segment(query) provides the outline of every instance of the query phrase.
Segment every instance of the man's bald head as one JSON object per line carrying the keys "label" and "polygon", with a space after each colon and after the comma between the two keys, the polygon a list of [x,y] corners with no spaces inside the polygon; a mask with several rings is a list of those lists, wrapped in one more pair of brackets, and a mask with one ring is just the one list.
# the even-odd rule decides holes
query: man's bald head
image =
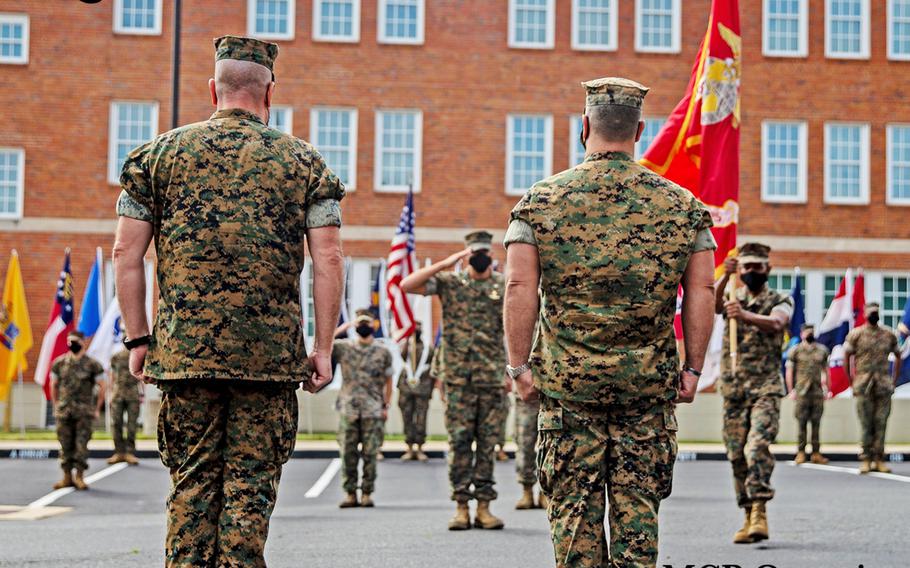
{"label": "man's bald head", "polygon": [[248,61],[228,59],[216,61],[215,68],[215,90],[219,99],[242,97],[248,97],[255,101],[263,100],[272,81],[272,72],[262,65]]}

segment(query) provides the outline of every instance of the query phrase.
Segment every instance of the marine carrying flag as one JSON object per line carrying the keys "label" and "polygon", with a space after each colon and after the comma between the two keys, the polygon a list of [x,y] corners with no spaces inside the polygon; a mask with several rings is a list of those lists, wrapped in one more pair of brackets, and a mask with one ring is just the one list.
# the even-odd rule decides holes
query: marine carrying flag
{"label": "marine carrying flag", "polygon": [[8,400],[9,389],[19,372],[27,369],[26,354],[34,345],[18,255],[14,249],[11,256],[5,282],[0,310],[0,401]]}
{"label": "marine carrying flag", "polygon": [[671,114],[641,159],[644,166],[688,189],[708,207],[714,221],[713,233],[718,245],[715,255],[715,265],[718,269],[736,244],[736,229],[738,220],[740,109],[741,42],[738,0],[713,0],[706,34],[702,42],[685,95]]}
{"label": "marine carrying flag", "polygon": [[35,383],[42,386],[46,399],[51,401],[51,386],[49,378],[50,369],[52,361],[67,352],[67,346],[66,339],[69,332],[74,329],[74,313],[73,302],[74,290],[72,273],[70,267],[70,250],[66,249],[64,265],[57,283],[57,288],[48,326],[43,339],[35,371],[34,379]]}

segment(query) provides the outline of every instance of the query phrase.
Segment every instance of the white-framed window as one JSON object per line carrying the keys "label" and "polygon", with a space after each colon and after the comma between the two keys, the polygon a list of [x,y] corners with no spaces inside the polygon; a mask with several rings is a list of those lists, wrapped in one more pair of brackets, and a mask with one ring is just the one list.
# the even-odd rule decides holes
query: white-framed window
{"label": "white-framed window", "polygon": [[868,204],[870,199],[869,190],[869,124],[827,123],[825,127],[825,202],[836,204]]}
{"label": "white-framed window", "polygon": [[807,199],[807,123],[799,121],[763,121],[762,126],[762,172],[761,197],[763,202],[796,203],[805,203]]}
{"label": "white-framed window", "polygon": [[247,31],[249,36],[265,39],[282,40],[289,40],[294,38],[295,28],[295,9],[296,0],[247,0]]}
{"label": "white-framed window", "polygon": [[552,175],[552,117],[548,115],[532,115],[517,114],[508,116],[507,121],[506,191],[507,195],[522,195],[536,182]]}
{"label": "white-framed window", "polygon": [[375,127],[376,133],[374,187],[376,191],[389,192],[407,192],[411,186],[414,192],[419,192],[421,187],[422,161],[422,112],[418,110],[382,110],[376,112]]}
{"label": "white-framed window", "polygon": [[23,212],[25,151],[20,148],[0,148],[0,219],[21,219]]}
{"label": "white-framed window", "polygon": [[418,45],[424,43],[425,11],[425,0],[378,0],[378,16],[377,21],[378,29],[377,38],[380,43],[395,44],[413,44]]}
{"label": "white-framed window", "polygon": [[617,49],[618,12],[616,0],[572,0],[572,48],[578,50],[603,51],[613,51]]}
{"label": "white-framed window", "polygon": [[572,115],[569,119],[570,128],[569,139],[569,168],[574,167],[584,161],[586,151],[580,140],[580,136],[583,126],[583,117],[578,115]]}
{"label": "white-framed window", "polygon": [[509,0],[508,46],[513,48],[550,49],[554,48],[555,42],[555,0]]}
{"label": "white-framed window", "polygon": [[29,16],[25,14],[0,14],[0,64],[27,64],[29,57]]}
{"label": "white-framed window", "polygon": [[808,53],[808,0],[764,0],[763,13],[763,52],[764,56],[789,57],[806,57]]}
{"label": "white-framed window", "polygon": [[887,326],[893,329],[901,322],[905,307],[910,296],[910,276],[906,275],[884,275],[882,279],[882,299],[880,311],[882,323]]}
{"label": "white-framed window", "polygon": [[667,119],[656,117],[641,117],[645,124],[641,137],[635,145],[634,152],[634,159],[637,160],[641,159],[665,123]]}
{"label": "white-framed window", "polygon": [[681,0],[636,0],[635,50],[641,52],[670,53],[678,53],[681,49]]}
{"label": "white-framed window", "polygon": [[910,0],[888,0],[887,27],[888,58],[894,60],[910,60]]}
{"label": "white-framed window", "polygon": [[313,7],[313,41],[346,42],[355,43],[360,41],[360,20],[361,0],[314,0]]}
{"label": "white-framed window", "polygon": [[112,102],[110,108],[108,167],[108,182],[114,185],[119,184],[121,170],[126,157],[134,148],[151,140],[157,135],[158,121],[158,102],[151,102],[125,101],[123,102]]}
{"label": "white-framed window", "polygon": [[161,35],[162,7],[161,0],[114,0],[114,16],[113,29],[115,33],[122,34],[151,35]]}
{"label": "white-framed window", "polygon": [[826,0],[825,24],[826,42],[826,56],[830,58],[863,59],[869,58],[870,48],[870,11],[869,0]]}
{"label": "white-framed window", "polygon": [[[779,293],[785,296],[790,296],[796,284],[796,271],[781,270],[775,269],[768,277],[768,285],[770,289]],[[801,288],[801,294],[804,310],[806,305],[805,301],[806,295],[806,275],[802,273],[798,276]]]}
{"label": "white-framed window", "polygon": [[844,276],[843,272],[838,274],[824,274],[823,278],[824,306],[824,310],[827,311],[836,296]]}
{"label": "white-framed window", "polygon": [[272,105],[270,109],[268,126],[276,129],[291,135],[293,134],[293,109],[291,106],[283,105]]}
{"label": "white-framed window", "polygon": [[910,124],[906,125],[891,124],[887,126],[887,164],[886,203],[893,205],[910,205]]}
{"label": "white-framed window", "polygon": [[356,186],[356,165],[357,151],[358,113],[356,109],[340,108],[325,108],[317,107],[310,110],[310,141],[324,158],[328,166],[339,178],[347,190],[354,190]]}

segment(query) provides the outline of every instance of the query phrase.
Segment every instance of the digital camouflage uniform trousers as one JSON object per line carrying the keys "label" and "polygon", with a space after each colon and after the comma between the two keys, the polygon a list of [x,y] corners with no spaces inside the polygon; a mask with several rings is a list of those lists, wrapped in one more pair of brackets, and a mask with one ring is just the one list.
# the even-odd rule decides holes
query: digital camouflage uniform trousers
{"label": "digital camouflage uniform trousers", "polygon": [[[505,395],[502,386],[480,387],[470,384],[464,385],[446,385],[446,399],[445,420],[449,438],[448,464],[452,499],[461,502],[476,499],[480,501],[492,501],[498,497],[494,487],[494,447],[497,442],[501,426],[500,417],[502,399]],[[476,442],[476,450],[471,446]]]}
{"label": "digital camouflage uniform trousers", "polygon": [[410,446],[411,444],[422,445],[426,442],[426,438],[427,416],[429,408],[431,395],[425,395],[421,393],[413,392],[404,392],[399,389],[398,405],[402,415],[403,426],[405,437],[405,443]]}
{"label": "digital camouflage uniform trousers", "polygon": [[233,380],[178,380],[157,382],[163,393],[158,419],[158,441],[161,460],[170,471],[172,486],[167,502],[166,567],[265,567],[264,549],[283,465],[289,458],[295,446],[298,411],[295,383],[273,383]]}
{"label": "digital camouflage uniform trousers", "polygon": [[507,436],[507,426],[508,418],[511,407],[511,400],[509,396],[503,396],[502,400],[502,404],[498,412],[499,414],[498,418],[500,425],[499,431],[497,439],[497,444],[502,448],[504,447]]}
{"label": "digital camouflage uniform trousers", "polygon": [[[652,567],[658,553],[658,514],[660,502],[671,494],[673,469],[677,451],[675,415],[671,404],[636,408],[562,402],[543,396],[540,407],[537,452],[538,477],[542,491],[549,499],[548,512],[557,567]],[[608,552],[604,524],[609,501],[610,546]]]}
{"label": "digital camouflage uniform trousers", "polygon": [[774,490],[771,484],[771,478],[775,462],[769,446],[776,440],[779,428],[780,406],[780,396],[768,395],[752,400],[725,399],[723,405],[723,435],[729,460],[732,465],[737,504],[741,508],[748,507],[754,501],[766,501],[773,498]]}
{"label": "digital camouflage uniform trousers", "polygon": [[538,436],[538,415],[540,406],[539,402],[527,402],[517,399],[515,417],[515,437],[517,449],[516,454],[516,469],[518,482],[523,485],[533,485],[537,482],[536,444]]}
{"label": "digital camouflage uniform trousers", "polygon": [[[140,405],[140,382],[129,373],[129,351],[123,350],[114,355],[111,359],[111,370],[113,390],[110,407],[112,416],[113,438],[116,454],[135,454],[135,443]],[[126,435],[124,438],[124,413],[126,413]]]}
{"label": "digital camouflage uniform trousers", "polygon": [[377,454],[382,444],[384,433],[384,422],[381,418],[349,417],[342,414],[340,418],[339,431],[339,443],[341,451],[342,463],[341,477],[343,491],[348,494],[354,493],[358,488],[358,462],[362,459],[362,479],[360,488],[365,495],[373,493],[377,472]]}
{"label": "digital camouflage uniform trousers", "polygon": [[820,425],[824,407],[824,397],[801,396],[797,398],[795,405],[795,414],[798,424],[798,451],[804,452],[807,445],[808,431],[810,424],[812,429],[811,438],[812,452],[820,452]]}
{"label": "digital camouflage uniform trousers", "polygon": [[61,467],[66,470],[75,469],[82,471],[88,470],[88,459],[89,453],[87,445],[92,436],[93,414],[66,414],[56,416],[56,432],[58,440],[61,445],[60,458]]}

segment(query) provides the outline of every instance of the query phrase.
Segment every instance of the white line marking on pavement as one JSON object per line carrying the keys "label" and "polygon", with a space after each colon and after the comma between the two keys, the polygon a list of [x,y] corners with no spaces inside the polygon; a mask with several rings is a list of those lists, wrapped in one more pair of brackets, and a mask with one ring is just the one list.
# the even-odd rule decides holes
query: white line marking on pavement
{"label": "white line marking on pavement", "polygon": [[335,476],[340,471],[341,465],[341,458],[334,458],[329,464],[318,480],[316,482],[304,495],[305,498],[318,498],[331,482]]}
{"label": "white line marking on pavement", "polygon": [[[54,491],[42,497],[26,506],[27,509],[31,509],[45,507],[53,503],[57,500],[75,491],[74,487],[66,487]],[[84,479],[85,483],[90,485],[97,481],[103,479],[128,467],[128,463],[118,463],[89,476]]]}
{"label": "white line marking on pavement", "polygon": [[908,483],[910,483],[910,476],[907,476],[876,472],[872,472],[865,474],[860,474],[858,468],[850,468],[835,466],[806,463],[799,465],[792,461],[787,464],[795,467],[813,469],[824,471],[836,472],[867,477],[872,477]]}

